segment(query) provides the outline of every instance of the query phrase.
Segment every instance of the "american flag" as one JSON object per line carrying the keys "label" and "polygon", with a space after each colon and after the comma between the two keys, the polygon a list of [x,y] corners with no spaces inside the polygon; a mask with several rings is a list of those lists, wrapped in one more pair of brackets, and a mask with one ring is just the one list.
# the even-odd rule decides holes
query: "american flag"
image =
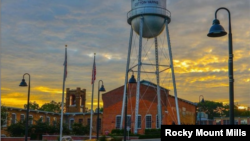
{"label": "american flag", "polygon": [[65,47],[65,58],[64,65],[65,69],[64,76],[64,82],[66,80],[67,74],[67,45],[65,45],[66,49]]}
{"label": "american flag", "polygon": [[91,84],[93,84],[96,79],[96,70],[95,57],[95,53],[94,55],[94,60],[92,73],[92,77]]}

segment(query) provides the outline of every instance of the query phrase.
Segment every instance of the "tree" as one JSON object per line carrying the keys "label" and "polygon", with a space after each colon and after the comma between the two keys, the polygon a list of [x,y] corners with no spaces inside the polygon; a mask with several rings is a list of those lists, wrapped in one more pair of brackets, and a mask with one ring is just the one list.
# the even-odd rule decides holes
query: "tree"
{"label": "tree", "polygon": [[11,125],[7,127],[6,131],[11,135],[9,136],[15,137],[19,137],[24,136],[25,132],[25,122],[18,121],[20,122],[13,124],[11,124]]}
{"label": "tree", "polygon": [[100,112],[103,112],[103,107],[101,107],[100,110]]}
{"label": "tree", "polygon": [[199,112],[199,108],[201,108],[201,111],[206,113],[207,115],[208,113],[208,119],[212,119],[214,117],[219,116],[219,114],[216,110],[215,112],[216,108],[221,107],[223,107],[223,103],[219,102],[217,102],[205,100],[204,102],[199,102],[197,106],[198,107],[197,111],[198,110],[197,112]]}
{"label": "tree", "polygon": [[[36,103],[36,101],[32,102],[29,102],[29,109],[32,110],[38,110],[39,108],[39,104]],[[27,104],[24,104],[24,109],[27,109]]]}
{"label": "tree", "polygon": [[39,108],[39,110],[52,112],[59,113],[61,112],[61,102],[56,102],[52,100],[50,103],[46,103],[41,106],[41,108]]}
{"label": "tree", "polygon": [[74,123],[72,127],[72,130],[73,134],[78,135],[85,135],[89,133],[89,126],[84,126],[80,123]]}
{"label": "tree", "polygon": [[5,125],[7,121],[6,122],[7,116],[7,108],[6,107],[1,105],[1,130],[4,124]]}

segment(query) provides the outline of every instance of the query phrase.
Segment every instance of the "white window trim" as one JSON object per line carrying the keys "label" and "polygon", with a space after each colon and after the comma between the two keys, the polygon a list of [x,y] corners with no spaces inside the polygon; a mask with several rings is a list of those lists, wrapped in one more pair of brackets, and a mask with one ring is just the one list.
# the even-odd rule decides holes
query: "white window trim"
{"label": "white window trim", "polygon": [[44,119],[43,116],[40,116],[40,119],[42,119],[42,123]]}
{"label": "white window trim", "polygon": [[[117,126],[117,121],[118,123],[117,118],[118,117],[120,117],[120,120],[121,118],[121,115],[116,115],[115,121],[116,119],[115,124],[115,129]],[[120,122],[121,125],[121,120],[119,122]],[[117,128],[120,128],[120,124],[119,127]]]}
{"label": "white window trim", "polygon": [[[127,115],[127,117],[130,117],[130,126],[132,125],[131,119],[132,121],[131,116],[132,115]],[[128,125],[128,121],[127,119],[127,123]],[[130,128],[131,128],[132,127],[130,127]]]}
{"label": "white window trim", "polygon": [[47,122],[50,126],[50,117],[48,116],[46,116],[46,124]]}
{"label": "white window trim", "polygon": [[[16,113],[12,113],[11,118],[11,125],[13,120],[14,120],[14,123],[13,124],[17,123],[16,122]],[[15,118],[14,119],[12,118],[13,114]]]}
{"label": "white window trim", "polygon": [[1,126],[3,127],[7,127],[8,123],[8,115],[9,113],[7,111],[6,116],[5,122],[7,122]]}
{"label": "white window trim", "polygon": [[20,122],[21,120],[21,116],[23,115],[24,119],[23,117],[23,123],[25,120],[25,114],[24,114],[20,114]]}
{"label": "white window trim", "polygon": [[[145,115],[145,129],[152,129],[152,115],[150,114],[146,114],[148,115]],[[147,128],[147,125],[146,127],[147,123],[147,118],[146,117],[149,116],[151,117],[151,128]]]}
{"label": "white window trim", "polygon": [[[159,129],[159,127],[157,127],[158,115],[156,115],[156,129]],[[159,122],[158,123],[159,125]]]}
{"label": "white window trim", "polygon": [[[33,125],[33,115],[29,115],[28,119],[28,121],[29,123],[29,120],[31,121],[31,125]],[[32,118],[30,119],[29,119],[30,117]]]}
{"label": "white window trim", "polygon": [[72,120],[74,124],[74,118],[70,118],[69,121],[69,129],[72,129],[73,123],[71,126],[71,122]]}
{"label": "white window trim", "polygon": [[[141,129],[142,126],[142,118],[141,118],[141,127],[138,126],[138,129]],[[138,115],[138,117],[140,116],[141,117],[141,115]],[[139,120],[138,120],[138,123],[139,123]],[[138,119],[140,119],[138,118]]]}

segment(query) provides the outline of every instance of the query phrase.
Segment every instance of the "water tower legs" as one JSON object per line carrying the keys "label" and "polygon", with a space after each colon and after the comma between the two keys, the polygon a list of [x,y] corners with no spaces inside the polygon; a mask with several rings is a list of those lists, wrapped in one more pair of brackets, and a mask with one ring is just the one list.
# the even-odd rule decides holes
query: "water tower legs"
{"label": "water tower legs", "polygon": [[134,134],[137,134],[138,126],[138,120],[137,116],[138,118],[139,108],[139,103],[140,87],[140,79],[141,67],[142,63],[141,60],[142,44],[143,28],[143,23],[144,19],[142,15],[140,18],[140,33],[139,46],[138,59],[138,63],[137,78],[137,87],[136,98],[135,113],[135,119],[134,130]]}
{"label": "water tower legs", "polygon": [[166,27],[166,34],[168,42],[169,53],[170,61],[170,65],[172,74],[172,78],[174,90],[175,96],[175,101],[177,116],[178,125],[180,125],[180,119],[179,112],[178,101],[177,92],[175,80],[174,69],[172,55],[171,47],[170,38],[168,27],[168,20],[167,18],[165,23],[166,25],[165,29]]}
{"label": "water tower legs", "polygon": [[120,129],[122,129],[123,121],[124,113],[125,99],[127,95],[127,90],[125,86],[126,86],[128,82],[127,83],[128,79],[128,76],[130,61],[131,48],[132,44],[133,30],[131,25],[130,33],[129,44],[128,49],[127,62],[125,76],[124,92],[123,96],[122,109],[121,116]]}
{"label": "water tower legs", "polygon": [[[158,115],[157,113],[158,121],[159,129],[161,126],[162,119],[161,106],[161,96],[160,92],[159,79],[159,68],[158,53],[158,46],[157,37],[155,37],[155,52],[156,68],[156,73],[155,71],[156,75],[157,89],[157,103],[158,101],[157,109]],[[157,122],[156,123],[157,125]]]}

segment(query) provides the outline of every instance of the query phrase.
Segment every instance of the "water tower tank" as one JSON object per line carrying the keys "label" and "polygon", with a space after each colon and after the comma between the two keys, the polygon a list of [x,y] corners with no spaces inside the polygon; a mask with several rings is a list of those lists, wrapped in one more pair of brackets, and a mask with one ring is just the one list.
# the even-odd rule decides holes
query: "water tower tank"
{"label": "water tower tank", "polygon": [[168,18],[168,24],[170,21],[170,13],[166,8],[166,0],[131,0],[131,8],[132,10],[128,12],[127,17],[127,22],[131,25],[132,25],[133,30],[138,34],[139,34],[140,26],[140,18],[142,15],[144,19],[143,26],[143,33],[142,37],[145,38],[150,38],[158,36],[163,30],[165,26],[165,19]]}

